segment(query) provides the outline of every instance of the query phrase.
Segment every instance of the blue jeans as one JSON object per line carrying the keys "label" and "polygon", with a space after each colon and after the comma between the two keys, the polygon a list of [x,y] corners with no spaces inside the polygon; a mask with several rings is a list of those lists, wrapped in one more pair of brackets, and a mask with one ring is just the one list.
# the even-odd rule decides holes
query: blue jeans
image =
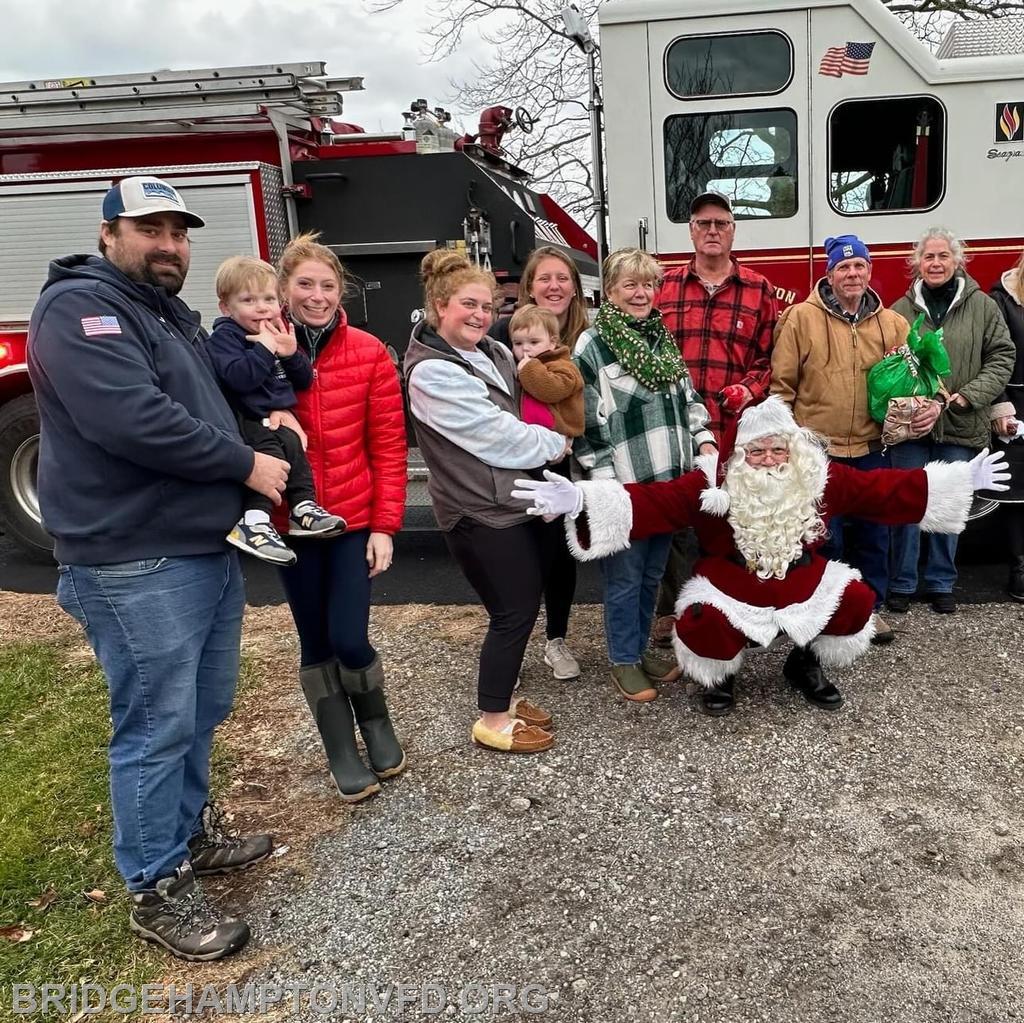
{"label": "blue jeans", "polygon": [[604,587],[604,619],[607,648],[610,664],[637,664],[646,648],[659,585],[665,570],[673,534],[663,534],[643,540],[633,540],[629,548],[600,561]]}
{"label": "blue jeans", "polygon": [[244,592],[237,556],[233,553],[153,559],[95,566],[61,566],[57,594],[61,607],[81,623],[108,681],[113,729],[109,752],[115,862],[130,891],[150,888],[188,858],[187,840],[199,829],[200,813],[208,799],[210,754],[214,729],[230,713],[237,679]]}
{"label": "blue jeans", "polygon": [[[919,526],[892,527],[893,555],[890,588],[891,592],[904,595],[914,594],[918,588],[918,572],[921,538]],[[957,577],[955,562],[958,539],[957,534],[928,534],[926,540],[928,547],[922,580],[924,593],[951,593]],[[921,468],[929,461],[967,462],[977,454],[976,449],[954,444],[939,444],[926,441],[908,441],[894,446],[891,450],[892,466],[898,469]]]}
{"label": "blue jeans", "polygon": [[[845,561],[860,571],[863,578],[876,593],[876,608],[882,604],[888,590],[890,563],[890,527],[861,519],[840,516],[830,519],[828,540],[819,548],[822,556],[833,561]],[[872,452],[862,456],[847,458],[830,457],[829,461],[863,471],[891,467],[888,453]]]}

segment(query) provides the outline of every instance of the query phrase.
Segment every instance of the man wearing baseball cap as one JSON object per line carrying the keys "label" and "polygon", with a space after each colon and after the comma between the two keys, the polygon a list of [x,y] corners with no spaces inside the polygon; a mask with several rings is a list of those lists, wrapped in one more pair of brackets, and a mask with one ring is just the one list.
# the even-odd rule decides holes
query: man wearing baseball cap
{"label": "man wearing baseball cap", "polygon": [[[667,328],[677,342],[696,389],[710,414],[708,427],[720,441],[727,427],[750,402],[763,398],[768,392],[772,340],[777,314],[774,286],[761,274],[737,262],[731,255],[737,227],[730,198],[716,191],[705,191],[691,200],[689,227],[695,255],[689,263],[668,270],[656,302]],[[655,642],[662,647],[670,644],[675,622],[674,606],[681,586],[690,575],[697,552],[690,531],[674,538],[656,609]]]}
{"label": "man wearing baseball cap", "polygon": [[[890,467],[881,439],[881,427],[868,412],[867,372],[886,352],[905,343],[910,326],[901,315],[885,307],[871,286],[871,255],[865,243],[855,235],[842,235],[825,239],[826,274],[815,285],[808,299],[783,311],[777,326],[772,363],[772,390],[791,406],[797,423],[829,439],[829,459],[862,471]],[[889,578],[890,527],[866,520],[834,518],[822,554],[833,560],[846,560],[858,569],[875,594],[876,610],[885,599]],[[892,630],[876,612],[874,643],[888,643],[895,638]]]}
{"label": "man wearing baseball cap", "polygon": [[247,448],[213,374],[198,314],[177,297],[189,272],[189,229],[205,226],[172,185],[155,177],[133,176],[114,185],[103,200],[98,255],[71,255],[53,261],[28,329],[28,364],[41,418],[38,483],[41,510],[60,566],[57,600],[83,627],[108,680],[113,728],[109,754],[115,861],[132,895],[131,929],[187,960],[213,960],[242,948],[250,935],[246,923],[213,909],[200,890],[196,875],[241,869],[271,854],[272,842],[267,834],[245,838],[225,835],[209,802],[209,765],[213,731],[231,710],[237,676],[244,593],[236,555],[223,539],[240,515],[244,485],[279,501],[287,475],[287,463]]}

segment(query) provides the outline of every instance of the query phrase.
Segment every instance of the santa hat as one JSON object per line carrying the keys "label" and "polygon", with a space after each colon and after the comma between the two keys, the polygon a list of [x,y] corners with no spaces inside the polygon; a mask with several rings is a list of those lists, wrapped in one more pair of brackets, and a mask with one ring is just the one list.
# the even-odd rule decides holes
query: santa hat
{"label": "santa hat", "polygon": [[732,420],[723,434],[722,445],[717,453],[698,456],[695,460],[696,466],[704,473],[708,486],[701,492],[700,499],[701,508],[705,513],[721,517],[727,514],[730,504],[728,493],[721,487],[725,474],[725,469],[736,447],[744,447],[755,440],[769,436],[791,437],[800,431],[789,406],[781,398],[773,395],[747,407],[737,419]]}

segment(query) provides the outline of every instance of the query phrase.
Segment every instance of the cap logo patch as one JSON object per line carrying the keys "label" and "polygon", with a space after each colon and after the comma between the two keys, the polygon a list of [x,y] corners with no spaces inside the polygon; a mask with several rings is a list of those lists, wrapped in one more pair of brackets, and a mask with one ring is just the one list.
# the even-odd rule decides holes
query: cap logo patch
{"label": "cap logo patch", "polygon": [[854,249],[852,245],[844,245],[842,250],[845,257],[852,257],[854,254]]}
{"label": "cap logo patch", "polygon": [[180,199],[175,190],[163,182],[155,181],[145,181],[141,183],[144,197],[148,199],[153,198],[165,199],[172,202],[176,205],[181,205]]}

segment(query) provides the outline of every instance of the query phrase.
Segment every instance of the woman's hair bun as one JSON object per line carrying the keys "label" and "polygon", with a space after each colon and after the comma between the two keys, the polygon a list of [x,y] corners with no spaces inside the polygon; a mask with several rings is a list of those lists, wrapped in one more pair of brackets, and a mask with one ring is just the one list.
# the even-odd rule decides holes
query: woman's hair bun
{"label": "woman's hair bun", "polygon": [[420,273],[422,280],[426,283],[434,279],[468,268],[472,265],[466,257],[457,251],[449,249],[436,249],[426,254],[421,263]]}

